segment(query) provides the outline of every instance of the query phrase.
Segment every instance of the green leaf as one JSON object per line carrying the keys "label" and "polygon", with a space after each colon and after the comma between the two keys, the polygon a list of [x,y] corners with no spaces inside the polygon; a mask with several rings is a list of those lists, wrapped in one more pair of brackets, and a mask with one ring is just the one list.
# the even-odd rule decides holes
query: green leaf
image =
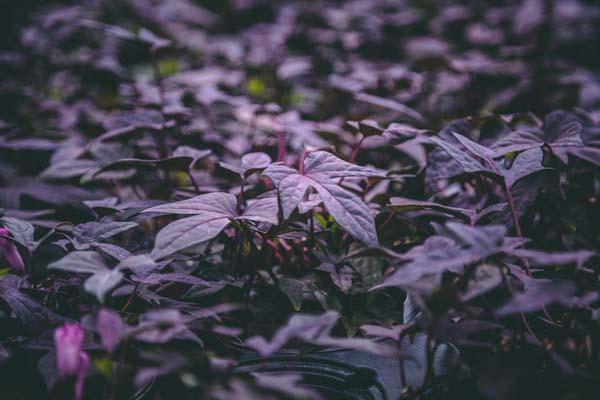
{"label": "green leaf", "polygon": [[327,229],[327,221],[326,221],[321,213],[314,213],[314,217],[318,223],[323,229]]}
{"label": "green leaf", "polygon": [[103,357],[99,358],[94,358],[93,361],[95,368],[99,371],[101,375],[108,379],[112,379],[112,364],[113,366],[112,360],[108,357]]}

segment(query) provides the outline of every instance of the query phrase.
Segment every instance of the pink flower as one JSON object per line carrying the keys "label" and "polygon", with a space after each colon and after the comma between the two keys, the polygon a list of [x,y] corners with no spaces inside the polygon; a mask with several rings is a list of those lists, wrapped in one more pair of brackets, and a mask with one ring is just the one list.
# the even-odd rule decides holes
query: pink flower
{"label": "pink flower", "polygon": [[24,272],[24,262],[15,245],[10,239],[6,238],[10,232],[8,228],[0,228],[0,254],[3,254],[9,267],[15,271],[20,273]]}
{"label": "pink flower", "polygon": [[69,376],[74,376],[77,378],[75,386],[75,392],[77,400],[81,399],[83,394],[83,388],[86,372],[89,366],[89,358],[87,354],[81,350],[84,336],[84,332],[80,325],[76,323],[67,323],[55,330],[54,335],[56,358],[56,364],[59,376],[62,378]]}

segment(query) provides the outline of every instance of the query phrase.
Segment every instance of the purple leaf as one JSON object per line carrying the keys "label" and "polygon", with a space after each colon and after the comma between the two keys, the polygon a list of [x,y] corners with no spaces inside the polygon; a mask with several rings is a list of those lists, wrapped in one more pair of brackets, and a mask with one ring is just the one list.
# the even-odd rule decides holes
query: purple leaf
{"label": "purple leaf", "polygon": [[19,290],[21,285],[22,280],[14,276],[8,275],[0,278],[0,297],[8,306],[20,321],[30,330],[34,332],[41,332],[45,330],[50,326],[55,326],[64,322],[64,318],[56,314],[47,308],[38,303],[35,299],[24,293]]}
{"label": "purple leaf", "polygon": [[41,173],[40,177],[47,180],[58,179],[67,179],[81,176],[100,167],[99,163],[95,160],[83,159],[74,159],[72,160],[64,160],[53,164]]}
{"label": "purple leaf", "polygon": [[262,372],[258,373],[252,373],[252,374],[256,380],[257,385],[266,389],[272,390],[291,397],[296,398],[318,400],[324,397],[315,390],[300,383],[303,378],[300,374],[285,373],[287,374]]}
{"label": "purple leaf", "polygon": [[[497,174],[490,167],[482,163],[465,151],[450,143],[436,137],[433,137],[429,139],[436,144],[454,160],[459,168],[457,172],[461,174],[466,173],[486,172],[488,173]],[[457,173],[451,170],[436,177],[438,179],[451,177]]]}
{"label": "purple leaf", "polygon": [[317,190],[326,208],[336,221],[341,226],[353,236],[365,244],[372,247],[378,247],[379,243],[376,230],[373,216],[371,211],[360,198],[342,188],[335,183],[327,183],[321,184],[317,183],[313,183],[313,187]]}
{"label": "purple leaf", "polygon": [[488,292],[501,285],[503,281],[502,274],[500,267],[488,264],[484,264],[477,266],[473,275],[469,281],[464,291],[460,296],[462,301],[466,302]]}
{"label": "purple leaf", "polygon": [[14,272],[19,273],[23,273],[25,270],[25,265],[16,245],[12,242],[9,236],[10,231],[6,228],[0,228],[0,256],[3,256],[6,261],[8,265]]}
{"label": "purple leaf", "polygon": [[142,254],[129,257],[123,260],[118,264],[116,268],[120,270],[127,269],[131,271],[136,277],[143,279],[160,268],[160,265],[157,264],[153,258],[146,254]]}
{"label": "purple leaf", "polygon": [[411,118],[415,121],[420,123],[424,123],[425,119],[422,114],[415,110],[407,106],[390,99],[383,98],[365,93],[358,93],[354,96],[356,100],[394,111],[400,115],[404,115]]}
{"label": "purple leaf", "polygon": [[539,135],[537,132],[530,130],[516,130],[496,141],[492,147],[495,151],[494,155],[497,157],[513,152],[526,150],[543,146],[544,141],[540,139]]}
{"label": "purple leaf", "polygon": [[299,174],[296,170],[292,168],[282,164],[272,164],[263,171],[263,175],[267,176],[273,183],[278,188],[283,179],[291,175]]}
{"label": "purple leaf", "polygon": [[544,266],[553,266],[574,264],[579,268],[588,260],[596,254],[591,251],[584,250],[568,252],[549,252],[526,249],[517,249],[511,252],[518,257],[527,258],[533,265]]}
{"label": "purple leaf", "polygon": [[518,154],[509,169],[504,167],[503,164],[500,168],[500,172],[504,178],[509,188],[513,186],[519,180],[527,176],[542,170],[550,170],[549,168],[545,168],[542,164],[543,156],[543,151],[539,148],[529,149]]}
{"label": "purple leaf", "polygon": [[188,146],[183,145],[177,147],[173,152],[172,156],[175,158],[183,157],[187,157],[191,159],[189,166],[189,168],[194,168],[198,161],[208,156],[212,153],[211,150],[201,150]]}
{"label": "purple leaf", "polygon": [[84,283],[84,288],[89,292],[95,295],[101,303],[106,293],[111,290],[119,284],[123,278],[123,274],[118,269],[110,270],[104,263],[104,261],[100,255],[91,251],[75,251],[70,253],[61,259],[48,265],[48,269],[56,269],[70,272],[92,274]]}
{"label": "purple leaf", "polygon": [[249,153],[245,155],[241,158],[241,168],[242,174],[246,177],[253,172],[257,171],[262,170],[270,165],[272,160],[269,155],[259,152],[254,153]]}
{"label": "purple leaf", "polygon": [[31,250],[35,247],[34,232],[35,231],[34,227],[31,223],[16,218],[6,217],[0,218],[0,222],[4,227],[8,229],[12,237],[18,242],[27,248]]}
{"label": "purple leaf", "polygon": [[308,178],[299,174],[291,174],[281,180],[278,186],[278,189],[281,201],[283,218],[288,219],[291,214],[305,197],[309,187],[311,186],[312,181]]}
{"label": "purple leaf", "polygon": [[[150,285],[154,285],[159,284],[165,282],[175,282],[182,283],[190,285],[211,287],[214,286],[216,282],[210,282],[202,279],[195,276],[181,273],[172,273],[160,274],[156,273],[148,276],[142,279],[139,279],[133,276],[133,280],[145,284]],[[216,283],[218,285],[221,283]]]}
{"label": "purple leaf", "polygon": [[122,280],[124,276],[121,272],[115,269],[116,270],[108,270],[95,273],[84,282],[84,289],[90,293],[94,294],[101,304],[106,294],[117,286]]}
{"label": "purple leaf", "polygon": [[315,180],[322,182],[327,181],[332,181],[344,177],[375,177],[384,178],[387,176],[387,172],[376,168],[359,166],[342,160],[330,153],[322,151],[318,151],[309,153],[304,162],[304,175],[309,176]]}
{"label": "purple leaf", "polygon": [[494,152],[486,147],[482,146],[475,142],[462,135],[453,132],[453,136],[473,155],[478,157],[485,161],[486,165],[494,170],[494,162],[493,158]]}
{"label": "purple leaf", "polygon": [[183,214],[195,214],[194,216],[178,220],[168,225],[157,234],[154,247],[151,253],[152,258],[159,259],[168,256],[176,252],[209,240],[215,237],[229,224],[232,219],[237,219],[277,224],[277,198],[267,195],[251,202],[245,212],[239,216],[236,209],[237,201],[235,196],[228,193],[218,192],[198,196],[178,202],[161,205],[144,210],[143,212],[149,212]]}
{"label": "purple leaf", "polygon": [[118,345],[127,328],[126,324],[122,320],[118,313],[108,309],[101,309],[98,313],[96,323],[96,328],[100,336],[102,342],[102,346],[109,352],[112,352]]}
{"label": "purple leaf", "polygon": [[395,353],[392,347],[380,344],[367,339],[336,338],[331,336],[331,332],[340,316],[332,310],[320,315],[296,314],[291,317],[287,324],[276,332],[270,342],[259,336],[254,336],[246,340],[247,345],[258,352],[261,356],[267,358],[287,344],[291,340],[295,339],[321,346],[331,346],[343,348],[353,349],[381,354],[387,354],[391,355]]}
{"label": "purple leaf", "polygon": [[49,264],[47,268],[78,273],[88,273],[92,274],[106,271],[107,268],[102,257],[98,253],[91,251],[75,251],[66,255],[66,256],[59,260]]}
{"label": "purple leaf", "polygon": [[432,202],[409,199],[397,197],[392,197],[390,200],[390,207],[395,211],[406,211],[424,209],[429,210],[438,211],[444,214],[447,214],[461,218],[467,222],[472,224],[476,217],[476,211],[467,209],[445,206],[444,205]]}
{"label": "purple leaf", "polygon": [[399,341],[403,333],[408,327],[408,325],[398,325],[391,328],[387,328],[377,325],[362,325],[360,328],[366,335],[378,337],[382,337],[390,339],[395,341]]}
{"label": "purple leaf", "polygon": [[503,155],[513,151],[518,151],[541,147],[547,145],[553,153],[563,162],[567,164],[569,154],[600,166],[600,152],[598,143],[588,139],[594,136],[595,128],[587,121],[573,113],[562,111],[555,111],[546,116],[543,129],[517,130],[498,140],[494,145],[495,155]]}
{"label": "purple leaf", "polygon": [[188,329],[187,324],[194,319],[184,315],[178,310],[174,309],[161,309],[146,312],[141,316],[139,325],[128,332],[129,335],[134,335],[137,340],[149,343],[165,343],[173,339],[186,339],[201,343],[200,339]]}
{"label": "purple leaf", "polygon": [[192,246],[209,240],[217,236],[230,222],[230,217],[217,217],[218,213],[214,212],[211,216],[210,213],[206,213],[178,220],[168,225],[158,232],[151,255],[154,259],[158,259],[166,257],[174,253]]}
{"label": "purple leaf", "polygon": [[383,283],[373,288],[374,289],[390,286],[395,286],[426,294],[430,293],[439,286],[443,272],[461,273],[466,266],[482,260],[493,255],[513,250],[505,240],[506,229],[502,226],[495,226],[473,227],[456,223],[447,223],[441,231],[444,236],[430,236],[423,245],[414,247],[399,258],[406,263],[399,266],[396,271],[385,279]]}
{"label": "purple leaf", "polygon": [[335,265],[328,263],[322,263],[317,269],[321,271],[328,272],[332,281],[336,287],[337,287],[343,292],[347,294],[352,285],[352,276],[353,272],[352,268],[347,266],[343,266],[338,269]]}
{"label": "purple leaf", "polygon": [[576,292],[576,288],[573,282],[565,281],[553,281],[546,279],[536,279],[523,276],[520,278],[524,285],[523,292],[515,293],[509,301],[495,311],[500,316],[505,316],[511,314],[523,312],[530,312],[539,310],[544,306],[554,303],[567,303],[572,299]]}
{"label": "purple leaf", "polygon": [[124,222],[110,221],[108,222],[90,222],[77,225],[73,230],[73,234],[79,243],[89,243],[103,240],[136,227],[138,224],[135,222]]}
{"label": "purple leaf", "polygon": [[371,211],[360,198],[339,186],[338,182],[340,178],[361,177],[386,177],[386,172],[375,168],[363,167],[346,162],[329,153],[322,151],[318,151],[309,154],[304,161],[304,170],[302,175],[293,169],[279,164],[275,164],[268,167],[263,174],[271,179],[278,189],[284,218],[288,218],[291,214],[305,198],[310,186],[317,191],[325,206],[336,222],[357,239],[369,246],[375,247],[379,246],[374,220]]}
{"label": "purple leaf", "polygon": [[278,223],[278,203],[276,195],[273,191],[272,193],[267,193],[260,198],[250,201],[245,211],[240,216],[236,217],[238,219],[251,221],[268,223],[274,225]]}
{"label": "purple leaf", "polygon": [[163,350],[153,350],[151,351],[141,351],[140,356],[156,366],[145,366],[138,370],[134,381],[136,386],[140,387],[148,384],[158,377],[170,374],[187,365],[188,361],[185,357],[180,354],[173,352],[167,352]]}
{"label": "purple leaf", "polygon": [[184,214],[186,214],[209,217],[213,219],[228,217],[234,217],[237,215],[236,210],[236,197],[230,193],[218,192],[216,193],[211,193],[198,196],[185,200],[152,207],[141,212],[147,213]]}
{"label": "purple leaf", "polygon": [[129,251],[119,246],[109,243],[90,243],[89,246],[94,249],[99,251],[117,260],[121,261],[131,257],[133,255]]}
{"label": "purple leaf", "polygon": [[397,145],[401,145],[429,132],[431,132],[427,130],[423,130],[415,128],[409,125],[404,124],[392,123],[387,127],[383,133],[383,135],[389,142],[391,144],[395,146]]}

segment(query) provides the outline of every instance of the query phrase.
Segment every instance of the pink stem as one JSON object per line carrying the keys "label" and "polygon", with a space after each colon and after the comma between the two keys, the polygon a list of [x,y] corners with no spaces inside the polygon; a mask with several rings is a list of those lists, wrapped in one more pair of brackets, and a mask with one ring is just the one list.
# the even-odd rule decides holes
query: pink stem
{"label": "pink stem", "polygon": [[277,146],[278,150],[277,161],[281,162],[285,161],[286,157],[286,137],[285,132],[281,131],[277,133]]}
{"label": "pink stem", "polygon": [[[354,163],[356,159],[361,148],[363,142],[365,138],[365,136],[363,136],[356,145],[353,150],[351,156],[349,160],[350,163]],[[340,185],[343,183],[344,179],[343,177],[338,181],[338,185]]]}
{"label": "pink stem", "polygon": [[308,153],[306,150],[307,149],[303,149],[300,155],[300,157],[298,161],[298,169],[300,174],[303,174],[304,172],[304,161]]}

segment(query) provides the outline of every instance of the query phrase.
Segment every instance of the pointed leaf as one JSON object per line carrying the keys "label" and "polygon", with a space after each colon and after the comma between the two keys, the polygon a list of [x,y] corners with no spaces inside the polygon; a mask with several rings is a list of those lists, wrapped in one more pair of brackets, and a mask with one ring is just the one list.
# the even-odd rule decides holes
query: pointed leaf
{"label": "pointed leaf", "polygon": [[211,239],[217,236],[230,222],[230,217],[218,217],[202,215],[194,216],[178,220],[168,225],[158,232],[151,255],[155,259],[163,258],[176,252]]}
{"label": "pointed leaf", "polygon": [[291,303],[295,311],[300,311],[302,304],[303,300],[304,290],[305,284],[299,280],[287,277],[282,277],[279,281],[278,288],[287,296]]}
{"label": "pointed leaf", "polygon": [[26,247],[31,250],[35,247],[34,232],[35,231],[34,227],[31,223],[16,218],[6,217],[2,217],[0,220],[0,224],[8,229],[12,237],[18,242],[22,244]]}
{"label": "pointed leaf", "polygon": [[313,183],[313,185],[321,197],[325,206],[337,223],[353,236],[365,244],[372,247],[378,247],[379,245],[374,219],[370,210],[359,197],[348,191],[342,188],[335,183],[324,183],[326,184]]}
{"label": "pointed leaf", "polygon": [[293,174],[282,179],[278,187],[279,193],[281,200],[283,218],[288,219],[291,214],[298,205],[304,198],[309,186],[311,186],[311,180],[302,175],[297,174]]}
{"label": "pointed leaf", "polygon": [[277,198],[275,195],[257,199],[251,202],[241,216],[237,217],[237,219],[248,220],[256,222],[264,222],[276,225],[278,222],[278,203]]}
{"label": "pointed leaf", "polygon": [[272,164],[263,171],[263,175],[268,177],[273,183],[277,187],[279,186],[281,181],[288,176],[298,174],[296,170],[292,168],[282,164]]}
{"label": "pointed leaf", "polygon": [[92,273],[92,274],[108,270],[102,257],[97,253],[93,251],[75,251],[68,254],[63,258],[48,265],[48,269],[55,269],[78,273]]}
{"label": "pointed leaf", "polygon": [[176,148],[173,153],[173,157],[187,157],[191,159],[189,166],[189,168],[194,168],[197,162],[202,159],[206,157],[212,153],[211,150],[201,150],[188,146],[183,145]]}
{"label": "pointed leaf", "polygon": [[186,200],[166,204],[153,207],[142,211],[143,213],[151,212],[173,214],[190,214],[208,216],[213,218],[224,217],[236,217],[236,198],[233,194],[222,192],[217,192],[197,196]]}
{"label": "pointed leaf", "polygon": [[136,227],[139,224],[135,222],[126,222],[111,221],[107,222],[90,222],[77,225],[73,230],[73,234],[79,243],[89,243],[103,240]]}
{"label": "pointed leaf", "polygon": [[112,270],[107,270],[96,273],[87,279],[84,284],[85,290],[92,294],[94,294],[100,303],[102,303],[105,295],[120,283],[124,276],[119,270],[116,269]]}
{"label": "pointed leaf", "polygon": [[321,151],[309,153],[304,162],[304,174],[310,176],[314,179],[320,181],[332,180],[344,177],[376,177],[385,178],[388,172],[382,170],[370,167],[365,167],[349,163],[328,152]]}
{"label": "pointed leaf", "polygon": [[500,168],[500,172],[504,178],[508,186],[511,187],[519,180],[538,171],[546,169],[542,164],[543,156],[543,152],[541,148],[535,148],[520,152],[511,165],[510,169],[504,168],[504,164]]}
{"label": "pointed leaf", "polygon": [[103,346],[108,352],[112,352],[118,345],[126,329],[126,325],[118,313],[108,309],[103,309],[98,312],[96,323],[96,328],[100,336]]}
{"label": "pointed leaf", "polygon": [[436,144],[446,152],[451,158],[457,162],[460,167],[461,173],[489,172],[494,173],[489,167],[483,164],[468,153],[456,146],[437,137],[432,137],[430,140]]}
{"label": "pointed leaf", "polygon": [[460,134],[453,132],[453,136],[469,151],[474,155],[484,160],[488,166],[493,166],[494,163],[493,158],[494,152],[486,147],[479,144]]}
{"label": "pointed leaf", "polygon": [[249,153],[245,155],[241,158],[241,168],[242,172],[246,177],[250,174],[255,171],[261,170],[269,166],[272,160],[271,160],[270,156],[265,153],[259,152]]}
{"label": "pointed leaf", "polygon": [[437,211],[458,217],[471,224],[476,218],[476,211],[467,209],[446,206],[444,205],[432,202],[409,199],[397,197],[392,197],[390,200],[390,207],[395,211],[408,211],[418,209],[428,209]]}

